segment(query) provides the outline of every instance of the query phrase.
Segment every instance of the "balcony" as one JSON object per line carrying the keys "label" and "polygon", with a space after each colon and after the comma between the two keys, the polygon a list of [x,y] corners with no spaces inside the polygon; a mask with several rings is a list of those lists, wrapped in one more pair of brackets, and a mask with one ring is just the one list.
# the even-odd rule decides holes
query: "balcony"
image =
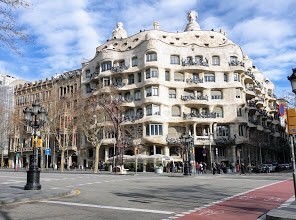
{"label": "balcony", "polygon": [[186,81],[186,83],[195,83],[193,84],[203,83],[203,79],[201,78],[192,78],[194,79],[191,78],[187,78]]}
{"label": "balcony", "polygon": [[183,119],[201,118],[216,118],[217,116],[216,112],[204,113],[187,113],[187,114],[183,112]]}
{"label": "balcony", "polygon": [[232,60],[229,62],[229,66],[239,66],[243,67],[246,65],[241,61],[236,60]]}
{"label": "balcony", "polygon": [[208,67],[209,65],[207,61],[202,61],[198,60],[194,61],[193,59],[187,59],[183,60],[182,58],[181,64],[182,62],[182,66],[204,66]]}
{"label": "balcony", "polygon": [[113,66],[111,69],[112,72],[115,73],[120,73],[128,69],[130,67],[125,65],[121,65],[119,66]]}
{"label": "balcony", "polygon": [[166,143],[170,145],[172,145],[179,144],[180,146],[181,142],[180,137],[168,137],[167,135],[166,139]]}
{"label": "balcony", "polygon": [[183,101],[198,100],[204,100],[208,101],[208,97],[207,95],[203,96],[202,95],[198,96],[192,95],[186,95],[188,96],[181,95],[181,100]]}
{"label": "balcony", "polygon": [[122,122],[135,122],[135,121],[140,119],[143,118],[143,114],[139,114],[137,115],[128,115],[123,117]]}
{"label": "balcony", "polygon": [[119,88],[121,88],[125,86],[126,84],[122,82],[118,82],[114,81],[116,82],[112,82],[112,87]]}
{"label": "balcony", "polygon": [[217,145],[224,145],[235,144],[235,140],[234,138],[226,137],[222,136],[224,137],[218,137],[215,139],[214,140],[216,144]]}
{"label": "balcony", "polygon": [[255,80],[255,78],[254,74],[250,71],[246,71],[245,74],[246,75],[250,77],[254,80]]}

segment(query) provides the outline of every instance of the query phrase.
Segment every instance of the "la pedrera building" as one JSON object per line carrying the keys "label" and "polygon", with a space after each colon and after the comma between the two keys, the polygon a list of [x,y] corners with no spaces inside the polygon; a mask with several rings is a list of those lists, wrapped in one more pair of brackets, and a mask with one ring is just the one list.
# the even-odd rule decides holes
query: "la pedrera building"
{"label": "la pedrera building", "polygon": [[[175,161],[193,161],[210,163],[223,161],[227,165],[241,163],[258,165],[262,163],[287,162],[289,157],[284,126],[280,125],[278,109],[280,102],[274,95],[274,84],[256,68],[252,62],[239,46],[230,40],[222,30],[201,30],[197,20],[197,13],[191,10],[188,14],[184,32],[171,33],[160,30],[158,22],[154,22],[152,30],[145,30],[129,37],[120,21],[107,41],[96,48],[96,53],[93,59],[83,63],[81,68],[61,74],[50,79],[36,81],[17,86],[14,91],[14,113],[22,122],[24,107],[30,107],[36,100],[47,109],[49,120],[57,119],[56,128],[52,123],[50,131],[47,126],[41,135],[44,139],[43,148],[39,150],[39,166],[59,168],[63,160],[67,168],[92,168],[95,163],[95,149],[87,140],[86,136],[74,125],[69,128],[64,125],[76,114],[72,112],[77,109],[78,97],[102,97],[109,94],[113,100],[119,100],[117,105],[119,126],[134,128],[131,136],[121,135],[120,143],[124,150],[121,155],[132,155],[137,153],[139,157],[158,154],[167,156]],[[32,153],[31,136],[32,131],[21,124],[16,124],[10,136],[8,151],[9,167],[28,167]],[[113,156],[118,154],[115,127],[108,123],[99,134],[100,144],[98,158],[108,164],[114,163]],[[149,171],[149,161],[143,169]],[[50,154],[45,154],[45,149],[50,148]],[[52,106],[60,106],[55,112]],[[152,168],[157,163],[153,161]]]}
{"label": "la pedrera building", "polygon": [[[120,21],[112,33],[112,37],[103,44],[97,47],[95,57],[90,61],[83,63],[81,80],[84,96],[98,96],[116,90],[116,96],[121,98],[123,125],[135,125],[139,127],[137,136],[140,152],[147,155],[160,154],[170,156],[176,160],[182,161],[182,152],[180,148],[185,144],[192,160],[200,162],[204,160],[208,164],[215,161],[224,162],[228,165],[239,162],[257,164],[284,160],[285,154],[281,152],[286,142],[284,129],[279,122],[278,107],[279,103],[274,94],[274,84],[256,68],[252,61],[242,50],[240,46],[228,39],[224,31],[202,30],[196,20],[198,14],[194,11],[190,11],[187,16],[188,21],[184,32],[171,33],[161,30],[158,23],[154,22],[152,30],[145,30],[129,37]],[[114,154],[114,133],[106,130],[103,134],[103,140],[100,150],[100,159],[106,161]],[[193,142],[185,143],[179,138],[189,135],[193,137]],[[87,164],[91,164],[93,159],[86,155],[80,160]]]}

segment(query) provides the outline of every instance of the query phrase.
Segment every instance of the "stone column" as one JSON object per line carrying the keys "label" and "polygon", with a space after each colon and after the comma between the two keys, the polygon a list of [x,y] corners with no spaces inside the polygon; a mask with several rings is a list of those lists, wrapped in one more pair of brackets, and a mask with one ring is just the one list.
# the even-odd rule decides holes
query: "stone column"
{"label": "stone column", "polygon": [[233,164],[234,168],[237,160],[236,155],[236,147],[234,144],[232,147],[231,145],[232,153],[232,166]]}

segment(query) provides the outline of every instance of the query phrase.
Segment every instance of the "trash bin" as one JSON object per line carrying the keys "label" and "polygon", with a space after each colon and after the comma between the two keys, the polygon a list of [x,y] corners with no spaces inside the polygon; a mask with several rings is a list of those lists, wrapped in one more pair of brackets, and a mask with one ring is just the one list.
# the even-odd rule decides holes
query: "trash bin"
{"label": "trash bin", "polygon": [[112,172],[112,165],[109,165],[108,168],[109,172]]}

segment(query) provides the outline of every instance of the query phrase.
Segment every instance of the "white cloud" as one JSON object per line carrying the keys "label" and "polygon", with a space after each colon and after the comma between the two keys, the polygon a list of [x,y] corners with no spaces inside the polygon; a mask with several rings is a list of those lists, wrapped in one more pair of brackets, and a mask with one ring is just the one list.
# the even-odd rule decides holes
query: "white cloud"
{"label": "white cloud", "polygon": [[81,57],[89,57],[94,56],[95,47],[98,45],[100,38],[95,29],[95,22],[90,16],[87,11],[87,0],[65,0],[61,1],[57,0],[43,0],[32,6],[31,10],[23,10],[22,22],[28,26],[32,34],[36,37],[36,41],[43,49],[40,51],[43,58],[38,61],[43,63],[45,67],[42,74],[46,76],[50,75],[63,69],[71,69],[80,65]]}

